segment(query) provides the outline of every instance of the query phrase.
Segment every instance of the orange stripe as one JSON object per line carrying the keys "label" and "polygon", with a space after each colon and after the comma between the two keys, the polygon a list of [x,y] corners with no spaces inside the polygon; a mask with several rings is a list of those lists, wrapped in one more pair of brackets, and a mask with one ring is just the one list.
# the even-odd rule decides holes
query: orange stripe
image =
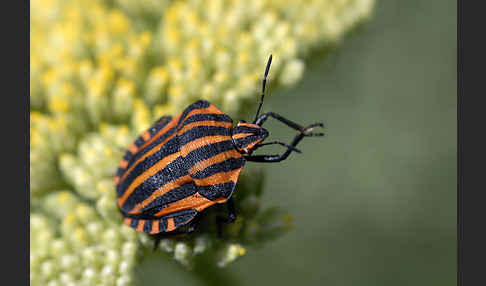
{"label": "orange stripe", "polygon": [[159,233],[159,221],[157,220],[153,220],[152,223],[152,229],[150,233],[151,234],[155,234]]}
{"label": "orange stripe", "polygon": [[195,127],[200,126],[207,126],[222,127],[231,128],[233,123],[221,121],[198,121],[196,122],[190,123],[188,124],[178,131],[177,130],[178,134],[182,134]]}
{"label": "orange stripe", "polygon": [[141,135],[141,136],[144,140],[145,141],[146,141],[150,139],[150,135],[149,131],[145,130],[147,131],[144,131]]}
{"label": "orange stripe", "polygon": [[254,128],[261,128],[261,127],[255,124],[249,123],[238,123],[238,126],[240,126]]}
{"label": "orange stripe", "polygon": [[[164,144],[169,140],[175,136],[175,131],[172,135],[167,138],[161,143],[156,146],[148,152],[146,153],[140,158],[135,162],[132,165],[129,169],[125,171],[121,178],[121,180],[125,180],[124,179],[133,168],[140,162],[147,157],[154,153]],[[179,117],[178,115],[178,117],[170,122],[162,129],[158,132],[148,141],[143,144],[140,149],[141,150],[143,149],[164,134],[171,128],[174,127]],[[135,156],[134,152],[130,151],[134,154]]]}
{"label": "orange stripe", "polygon": [[247,152],[252,149],[253,149],[255,145],[256,145],[265,139],[263,138],[260,139],[251,143],[244,148],[245,151]]}
{"label": "orange stripe", "polygon": [[121,178],[121,180],[124,180],[129,173],[137,166],[137,164],[144,160],[145,158],[153,154],[159,150],[166,142],[173,138],[176,134],[175,131],[174,133],[161,143],[157,145],[149,151],[146,153],[135,162],[134,162],[128,170],[126,170]]}
{"label": "orange stripe", "polygon": [[[180,186],[185,184],[191,181],[193,179],[188,175],[170,182],[169,182],[154,192],[147,198],[142,202],[136,205],[128,214],[140,214],[140,210],[149,204],[158,197],[163,195],[169,191]],[[234,150],[230,150],[219,154],[208,159],[200,162],[193,166],[189,171],[189,173],[193,174],[200,170],[203,170],[209,166],[216,164],[225,160],[229,158],[240,158],[241,154]],[[210,144],[214,142],[210,142]]]}
{"label": "orange stripe", "polygon": [[223,112],[222,112],[213,105],[211,104],[209,107],[201,109],[196,109],[189,112],[181,123],[181,125],[183,124],[186,119],[193,115],[198,114],[223,114]]}
{"label": "orange stripe", "polygon": [[232,181],[236,183],[239,174],[242,168],[237,169],[225,172],[220,172],[213,175],[205,178],[203,179],[194,179],[194,182],[199,186],[207,186],[219,184],[222,184],[226,182]]}
{"label": "orange stripe", "polygon": [[[167,138],[161,143],[156,146],[146,153],[135,162],[131,166],[128,170],[125,171],[120,180],[124,180],[125,178],[136,165],[142,161],[147,157],[153,154],[161,148],[165,144],[176,135],[175,131],[172,135]],[[182,134],[187,131],[197,126],[212,124],[209,126],[220,126],[230,128],[233,126],[230,122],[206,121],[200,121],[189,124],[177,132],[177,134]],[[179,119],[180,115],[174,119],[148,141],[141,146],[139,150],[143,149],[165,133],[176,124]],[[208,108],[203,110],[208,113],[221,113],[219,110],[215,109]],[[129,150],[135,155],[138,150],[133,151]],[[202,111],[200,110],[194,110],[197,111]],[[210,107],[215,107],[211,105]]]}
{"label": "orange stripe", "polygon": [[214,135],[212,136],[207,136],[199,138],[188,143],[182,146],[181,147],[181,152],[184,156],[191,152],[204,146],[229,140],[230,140],[230,136],[218,135]]}
{"label": "orange stripe", "polygon": [[150,196],[140,203],[135,206],[129,213],[130,214],[141,214],[140,210],[146,206],[158,197],[161,196],[171,190],[191,181],[192,181],[192,178],[188,175],[186,175],[170,182],[169,182],[160,188],[153,192]]}
{"label": "orange stripe", "polygon": [[119,167],[123,169],[127,167],[128,163],[128,161],[124,160],[122,160],[121,162],[120,160]]}
{"label": "orange stripe", "polygon": [[124,223],[129,226],[130,226],[130,224],[132,220],[131,218],[124,218]]}
{"label": "orange stripe", "polygon": [[[137,187],[147,179],[155,174],[159,171],[166,167],[169,163],[176,159],[180,155],[179,152],[167,156],[159,161],[154,165],[137,177],[124,192],[123,196],[118,199],[118,205],[121,207],[124,203],[128,197],[134,190]],[[218,136],[208,136],[197,139],[192,141],[181,147],[184,148],[184,155],[188,153],[201,147],[215,143],[224,141],[228,139],[228,136],[216,135]],[[125,175],[129,173],[126,171]],[[185,148],[185,146],[189,146]]]}
{"label": "orange stripe", "polygon": [[[153,154],[157,151],[165,144],[175,136],[178,134],[181,134],[194,127],[199,126],[199,122],[195,122],[190,124],[189,124],[179,131],[177,133],[175,132],[161,143],[156,146],[146,153],[135,162],[133,163],[129,169],[125,171],[120,180],[124,180],[129,173],[142,161],[147,157]],[[214,122],[215,124],[210,126],[222,126],[226,127],[231,128],[231,123],[227,122],[223,122],[226,124],[221,124],[221,122],[213,121],[199,121],[202,122]],[[146,145],[144,144],[145,145],[141,147],[143,148]]]}
{"label": "orange stripe", "polygon": [[159,217],[167,214],[174,213],[178,211],[189,209],[194,209],[200,211],[204,209],[217,203],[221,203],[226,201],[227,199],[223,197],[212,201],[208,199],[197,193],[183,199],[170,204],[165,208],[159,211],[158,213],[154,214],[154,216]]}
{"label": "orange stripe", "polygon": [[218,155],[209,158],[205,160],[199,162],[194,165],[189,171],[190,174],[193,174],[199,171],[203,170],[212,165],[225,161],[226,159],[233,158],[239,158],[243,156],[238,152],[234,150],[230,150],[218,154]]}
{"label": "orange stripe", "polygon": [[176,212],[182,210],[188,209],[192,209],[200,205],[206,204],[211,201],[197,193],[194,194],[185,198],[172,203],[158,212],[154,214],[154,216],[159,217],[167,214]]}
{"label": "orange stripe", "polygon": [[144,149],[144,148],[152,143],[164,134],[170,129],[175,126],[178,121],[180,117],[180,115],[173,119],[166,125],[160,130],[148,141],[143,144],[140,148],[140,149]]}
{"label": "orange stripe", "polygon": [[147,170],[133,180],[129,187],[127,188],[123,194],[123,196],[118,199],[118,205],[121,207],[124,203],[128,197],[134,190],[137,187],[150,177],[157,173],[159,171],[164,168],[171,162],[179,156],[179,153],[174,153],[162,159],[155,164]]}
{"label": "orange stripe", "polygon": [[206,204],[203,204],[196,207],[193,209],[196,209],[198,212],[203,210],[212,205],[218,203],[223,203],[227,201],[229,199],[222,197],[220,198],[213,200],[215,201],[210,201]]}
{"label": "orange stripe", "polygon": [[145,224],[146,220],[139,220],[136,230],[138,232],[143,232],[143,228]]}
{"label": "orange stripe", "polygon": [[117,175],[114,179],[114,184],[117,185],[120,181],[120,177],[118,176]]}
{"label": "orange stripe", "polygon": [[255,134],[252,133],[237,133],[232,136],[234,140],[235,139],[239,139],[244,138]]}
{"label": "orange stripe", "polygon": [[[180,119],[181,114],[178,115],[178,116],[174,118],[165,126],[151,138],[146,142],[139,148],[134,145],[130,146],[130,152],[134,155],[140,150],[144,149],[145,147],[149,145],[165,133],[170,129],[175,126]],[[212,114],[210,113],[219,114],[224,114],[219,110],[212,104],[207,108],[194,110],[188,113],[185,118],[181,123],[182,124],[188,117],[193,115],[196,114]]]}
{"label": "orange stripe", "polygon": [[166,231],[168,232],[173,230],[175,229],[174,218],[171,218],[167,219],[167,227]]}
{"label": "orange stripe", "polygon": [[129,147],[129,150],[132,154],[133,155],[137,153],[138,152],[138,148],[135,144],[131,144]]}

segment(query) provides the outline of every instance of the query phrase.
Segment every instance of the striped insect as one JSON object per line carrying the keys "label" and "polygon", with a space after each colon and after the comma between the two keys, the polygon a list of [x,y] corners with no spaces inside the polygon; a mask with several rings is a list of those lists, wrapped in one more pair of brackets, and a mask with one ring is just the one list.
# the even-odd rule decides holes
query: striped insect
{"label": "striped insect", "polygon": [[[221,224],[233,222],[237,218],[232,196],[240,173],[246,161],[257,162],[278,162],[284,160],[293,152],[301,153],[295,146],[306,136],[323,136],[325,133],[312,133],[313,128],[324,127],[322,123],[317,123],[304,127],[272,112],[260,114],[265,92],[266,81],[272,59],[271,55],[265,70],[260,103],[255,118],[251,124],[241,120],[233,128],[233,120],[209,102],[201,100],[192,104],[176,117],[163,116],[151,127],[142,133],[128,149],[120,163],[115,179],[118,206],[124,217],[124,223],[138,231],[154,235],[180,232],[183,226],[187,226],[183,232],[190,232],[195,229],[198,215],[203,210],[216,204],[227,203],[228,215],[225,219],[218,216],[218,230],[221,231]],[[263,143],[269,132],[261,127],[270,116],[296,130],[297,134],[290,144],[275,141]],[[264,145],[278,144],[285,147],[286,151],[279,155],[251,155],[256,150]]]}

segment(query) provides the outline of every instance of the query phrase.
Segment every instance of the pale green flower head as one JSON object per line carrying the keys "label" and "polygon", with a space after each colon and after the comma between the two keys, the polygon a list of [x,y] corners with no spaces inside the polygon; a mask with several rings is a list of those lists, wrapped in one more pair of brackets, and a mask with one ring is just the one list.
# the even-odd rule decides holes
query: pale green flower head
{"label": "pale green flower head", "polygon": [[[148,129],[161,115],[177,115],[188,105],[199,99],[206,99],[235,119],[248,117],[255,109],[265,63],[271,53],[274,59],[269,79],[270,89],[295,86],[304,75],[310,53],[333,47],[342,40],[345,33],[371,15],[375,0],[322,0],[318,1],[250,0],[127,1],[73,0],[32,0],[31,4],[30,95],[31,108],[30,155],[31,217],[30,273],[31,285],[133,285],[137,283],[137,267],[152,251],[153,239],[124,225],[116,203],[116,194],[113,180],[118,164],[127,148],[142,131]],[[263,192],[264,167],[247,168],[242,171],[234,196],[239,218],[232,224],[225,226],[222,239],[216,235],[215,216],[224,214],[224,209],[217,206],[207,209],[198,231],[190,235],[163,239],[156,250],[161,259],[171,259],[198,276],[197,263],[204,263],[205,267],[224,267],[244,255],[255,255],[255,246],[270,242],[290,229],[291,217],[287,212],[271,206],[262,205],[260,199]]]}

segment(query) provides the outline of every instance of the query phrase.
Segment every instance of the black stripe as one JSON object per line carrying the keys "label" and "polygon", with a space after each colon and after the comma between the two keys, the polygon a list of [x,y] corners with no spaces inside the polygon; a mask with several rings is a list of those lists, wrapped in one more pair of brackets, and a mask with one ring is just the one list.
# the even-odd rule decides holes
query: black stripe
{"label": "black stripe", "polygon": [[139,220],[137,219],[132,219],[130,223],[130,226],[135,229],[137,228]]}
{"label": "black stripe", "polygon": [[146,220],[143,228],[143,231],[147,233],[150,233],[152,229],[152,224],[153,224],[152,220]]}
{"label": "black stripe", "polygon": [[238,158],[230,158],[222,162],[215,164],[212,165],[191,175],[192,178],[197,179],[202,179],[221,172],[226,172],[237,169],[242,168],[246,160],[242,157]]}
{"label": "black stripe", "polygon": [[222,114],[194,114],[186,119],[180,127],[181,128],[188,124],[201,121],[210,121],[227,122],[232,123],[233,121],[228,115]]}
{"label": "black stripe", "polygon": [[188,170],[183,167],[184,161],[182,157],[178,157],[164,168],[152,176],[148,178],[133,190],[133,191],[128,197],[121,209],[127,212],[131,210],[134,206],[149,197],[152,193],[166,184],[170,181],[179,178],[188,174]]}
{"label": "black stripe", "polygon": [[[163,145],[160,150],[149,156],[136,165],[118,186],[117,193],[119,198],[135,179],[165,157],[180,151],[179,146],[184,146],[192,141],[205,136],[224,135],[229,135],[229,129],[223,127],[205,126],[198,126],[187,131],[181,135],[174,137]],[[169,173],[169,179],[173,177]],[[196,160],[199,158],[195,158],[191,160]],[[208,151],[211,151],[210,147]]]}
{"label": "black stripe", "polygon": [[[195,164],[201,161],[212,157],[220,153],[233,149],[232,139],[200,147],[188,153],[186,157],[177,157],[163,169],[159,171],[134,189],[122,207],[122,211],[129,212],[137,203],[141,202],[147,198],[156,190],[160,188],[169,182],[188,174],[188,170]],[[117,193],[122,193],[118,196],[121,196],[127,186],[124,181],[117,189]],[[160,203],[156,204],[151,203],[151,207],[161,206],[160,204],[164,203],[163,199],[159,199]],[[143,209],[149,209],[150,207],[147,207]]]}
{"label": "black stripe", "polygon": [[160,150],[149,156],[148,156],[134,167],[130,172],[120,183],[117,189],[117,194],[119,198],[124,192],[136,178],[160,161],[164,158],[172,154],[179,152],[179,147],[178,149],[179,144],[177,142],[177,137],[174,137],[162,146]]}
{"label": "black stripe", "polygon": [[236,185],[232,182],[228,182],[226,183],[208,186],[198,186],[197,189],[198,189],[198,193],[208,199],[213,201],[221,197],[230,198],[234,190],[235,186]]}
{"label": "black stripe", "polygon": [[181,216],[179,215],[185,216],[189,214],[190,215],[196,215],[197,213],[197,211],[192,209],[186,209],[188,210],[183,210],[168,214],[167,214],[162,217],[167,219],[170,218],[175,218],[177,216]]}
{"label": "black stripe", "polygon": [[248,146],[250,145],[257,142],[257,141],[262,140],[261,136],[260,138],[255,139],[257,140],[252,140],[245,145],[242,146],[242,150],[244,148],[250,147]]}
{"label": "black stripe", "polygon": [[[128,162],[127,169],[130,168],[133,163],[158,144],[159,144],[172,134],[175,130],[175,127],[173,127],[160,136],[159,138],[143,149],[139,150],[134,156],[130,151],[127,151],[124,158]],[[150,134],[150,139],[158,132],[166,126],[170,121],[172,117],[168,116],[163,116],[155,123],[148,130]],[[145,140],[143,144],[138,145],[137,141],[144,140],[140,135],[134,143],[138,148],[146,142]]]}
{"label": "black stripe", "polygon": [[133,155],[132,154],[130,151],[126,151],[126,152],[123,157],[123,159],[127,161],[128,162],[129,162]]}
{"label": "black stripe", "polygon": [[174,218],[174,224],[176,228],[180,227],[186,224],[197,215],[197,211],[192,209],[187,209],[189,210],[183,210],[166,216],[170,216]]}
{"label": "black stripe", "polygon": [[190,105],[182,112],[181,116],[177,125],[179,126],[186,118],[187,114],[194,110],[206,108],[210,106],[210,102],[204,100],[200,100]]}
{"label": "black stripe", "polygon": [[242,126],[237,126],[235,129],[235,133],[233,134],[242,133],[253,133],[251,134],[259,133],[261,128],[250,127]]}
{"label": "black stripe", "polygon": [[196,193],[197,192],[196,185],[192,181],[188,183],[173,189],[163,195],[158,197],[140,211],[145,215],[152,217],[156,213],[167,206],[169,204],[179,200],[183,199]]}
{"label": "black stripe", "polygon": [[134,144],[138,147],[142,146],[145,142],[145,141],[142,136],[140,136],[135,140]]}
{"label": "black stripe", "polygon": [[[124,160],[128,162],[130,162],[131,156],[132,158],[132,153],[130,151],[126,151],[126,152],[123,157],[123,161]],[[120,167],[117,169],[116,176],[121,177],[125,171],[127,169],[125,168],[120,168]]]}
{"label": "black stripe", "polygon": [[151,150],[156,146],[161,143],[174,133],[176,129],[174,126],[173,128],[171,128],[166,132],[160,136],[150,144],[144,148],[138,151],[129,162],[127,169],[131,167],[131,165],[135,162],[146,153]]}
{"label": "black stripe", "polygon": [[261,136],[253,135],[252,136],[248,136],[243,138],[236,139],[234,140],[236,145],[242,149],[251,144],[263,138]]}
{"label": "black stripe", "polygon": [[123,174],[125,170],[124,168],[120,168],[120,167],[117,169],[116,176],[121,177]]}
{"label": "black stripe", "polygon": [[[145,140],[141,135],[135,140],[134,144],[138,147],[140,147],[148,141],[158,132],[166,126],[170,121],[172,117],[170,116],[163,116],[149,128],[148,131],[150,135],[149,139]],[[125,159],[130,163],[127,165],[127,169],[139,158],[149,150],[151,149],[170,135],[168,134],[170,130],[158,138],[158,143],[154,144],[154,142],[142,150],[139,150],[133,158],[133,161],[132,158],[133,154],[129,151],[125,154],[127,158]],[[175,131],[172,130],[171,134]],[[164,137],[163,139],[160,137]]]}
{"label": "black stripe", "polygon": [[206,136],[225,135],[229,137],[230,137],[230,129],[225,127],[207,126],[197,126],[193,128],[182,134],[178,136],[179,140],[179,143],[181,147],[199,138],[206,137]]}
{"label": "black stripe", "polygon": [[234,149],[233,145],[232,140],[223,141],[203,146],[197,149],[192,151],[185,156],[186,168],[188,170],[194,166],[197,163],[210,158],[219,154],[226,151]]}
{"label": "black stripe", "polygon": [[159,218],[154,216],[154,214],[160,211],[163,207],[164,206],[158,206],[153,208],[145,210],[141,213],[139,214],[124,214],[124,216],[130,218],[135,219],[139,219],[150,220],[159,219]]}
{"label": "black stripe", "polygon": [[149,130],[151,137],[154,135],[169,123],[172,119],[172,117],[170,116],[163,116],[157,120],[149,129]]}
{"label": "black stripe", "polygon": [[168,224],[166,219],[160,219],[159,224],[159,232],[165,232],[167,229]]}
{"label": "black stripe", "polygon": [[[153,124],[148,130],[150,134],[150,138],[151,138],[171,121],[172,117],[170,116],[163,116]],[[128,169],[135,161],[149,150],[151,149],[150,147],[147,151],[146,147],[144,150],[140,150],[136,156],[137,157],[133,157],[133,155],[130,151],[126,151],[125,155],[124,153],[123,159],[127,161],[128,163],[126,168]],[[141,146],[140,141],[146,141],[140,136],[135,140],[134,144],[138,147],[139,147]],[[121,176],[124,174],[120,173],[120,169],[118,169],[117,176]]]}

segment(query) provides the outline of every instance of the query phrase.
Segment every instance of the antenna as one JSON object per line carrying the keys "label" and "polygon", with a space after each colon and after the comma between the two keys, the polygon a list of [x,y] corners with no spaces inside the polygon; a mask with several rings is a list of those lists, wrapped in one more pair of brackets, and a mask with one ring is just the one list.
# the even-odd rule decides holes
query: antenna
{"label": "antenna", "polygon": [[267,63],[265,71],[262,85],[262,89],[261,98],[254,121],[255,123],[257,119],[263,104],[264,97],[265,93],[265,90],[266,82],[269,70],[272,60],[272,55],[270,55],[270,56]]}

